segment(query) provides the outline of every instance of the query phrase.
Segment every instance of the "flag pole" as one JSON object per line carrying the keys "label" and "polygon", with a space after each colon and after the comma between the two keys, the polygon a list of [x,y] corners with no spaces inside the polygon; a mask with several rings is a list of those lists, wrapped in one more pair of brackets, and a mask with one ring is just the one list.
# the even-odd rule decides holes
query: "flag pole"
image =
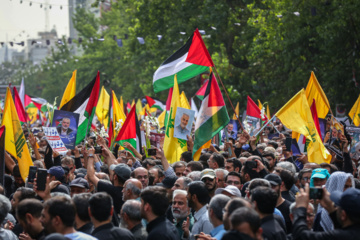
{"label": "flag pole", "polygon": [[[218,78],[219,79],[225,93],[229,101],[233,111],[235,112],[233,113],[237,113],[235,111],[235,109],[232,103],[225,87],[224,86],[224,85],[219,75],[215,66],[214,64],[213,68],[214,68]],[[238,121],[242,130],[244,131],[244,129],[242,124],[240,120],[238,115],[237,114],[235,114]]]}
{"label": "flag pole", "polygon": [[268,122],[264,124],[262,128],[255,134],[255,137],[258,136],[261,131],[271,122],[272,122],[272,120],[277,116],[275,115],[269,120],[268,121]]}

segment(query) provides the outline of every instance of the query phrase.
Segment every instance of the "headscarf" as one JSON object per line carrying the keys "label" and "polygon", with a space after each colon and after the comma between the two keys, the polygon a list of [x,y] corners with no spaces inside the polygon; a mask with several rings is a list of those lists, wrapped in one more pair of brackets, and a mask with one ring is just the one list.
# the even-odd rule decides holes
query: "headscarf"
{"label": "headscarf", "polygon": [[[339,191],[343,192],[346,181],[350,178],[352,183],[352,187],[354,188],[354,179],[352,174],[339,171],[337,171],[330,175],[330,176],[325,185],[327,190],[330,194],[335,191]],[[321,219],[320,224],[324,230],[326,232],[330,231],[334,229],[333,223],[330,217],[328,212],[322,207],[319,204],[318,213],[321,212]]]}

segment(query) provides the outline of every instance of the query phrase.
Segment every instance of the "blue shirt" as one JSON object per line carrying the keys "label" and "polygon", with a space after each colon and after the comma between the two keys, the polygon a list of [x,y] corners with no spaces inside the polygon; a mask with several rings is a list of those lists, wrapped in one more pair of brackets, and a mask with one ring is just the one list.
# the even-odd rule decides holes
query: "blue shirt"
{"label": "blue shirt", "polygon": [[210,234],[212,237],[218,239],[216,240],[221,240],[223,236],[226,232],[225,228],[224,230],[224,225],[222,225],[224,224],[220,225],[213,229],[210,233]]}

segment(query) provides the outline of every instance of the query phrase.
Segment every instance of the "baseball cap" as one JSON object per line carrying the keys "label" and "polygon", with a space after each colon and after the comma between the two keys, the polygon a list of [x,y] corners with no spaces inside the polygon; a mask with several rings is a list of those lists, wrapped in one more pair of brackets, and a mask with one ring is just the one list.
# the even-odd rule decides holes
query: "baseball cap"
{"label": "baseball cap", "polygon": [[360,196],[360,190],[353,188],[349,188],[343,192],[339,191],[335,191],[331,193],[330,198],[335,204],[336,205],[340,207],[349,215],[355,216],[359,216],[360,212],[360,200],[359,202]]}
{"label": "baseball cap", "polygon": [[131,169],[125,164],[121,163],[116,165],[114,164],[113,163],[110,167],[110,170],[113,170],[115,174],[125,180],[129,179],[131,174]]}
{"label": "baseball cap", "polygon": [[327,169],[321,168],[316,168],[318,169],[314,169],[312,173],[311,179],[314,178],[318,178],[322,179],[329,178],[330,176],[330,175]]}
{"label": "baseball cap", "polygon": [[77,187],[89,189],[89,185],[87,181],[83,178],[77,178],[72,181],[71,182],[69,186],[71,187],[75,186],[73,187]]}
{"label": "baseball cap", "polygon": [[55,166],[51,167],[48,171],[48,173],[54,176],[56,176],[54,177],[58,180],[62,179],[62,177],[63,177],[65,173],[64,169],[60,166]]}
{"label": "baseball cap", "polygon": [[280,177],[281,176],[279,176],[276,174],[271,173],[271,174],[266,175],[264,179],[268,180],[272,186],[273,185],[276,186],[281,185],[282,181]]}
{"label": "baseball cap", "polygon": [[225,191],[233,196],[241,197],[241,193],[239,189],[236,186],[232,185],[228,185],[228,186],[224,188],[220,188],[216,189],[215,194],[216,196],[216,194],[220,194],[224,191]]}
{"label": "baseball cap", "polygon": [[208,177],[209,178],[214,179],[216,176],[215,171],[213,169],[207,168],[208,169],[204,169],[201,173],[200,178],[201,181],[204,178]]}
{"label": "baseball cap", "polygon": [[155,185],[160,186],[161,186],[165,188],[169,189],[173,187],[175,182],[176,182],[177,178],[175,175],[170,175],[172,176],[168,176],[163,179],[161,183],[158,183]]}

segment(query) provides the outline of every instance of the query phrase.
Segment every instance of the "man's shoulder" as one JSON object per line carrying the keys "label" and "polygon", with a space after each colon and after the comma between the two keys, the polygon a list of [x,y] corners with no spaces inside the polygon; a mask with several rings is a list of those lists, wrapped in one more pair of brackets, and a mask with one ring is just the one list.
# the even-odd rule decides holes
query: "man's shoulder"
{"label": "man's shoulder", "polygon": [[116,236],[116,238],[121,239],[119,238],[124,239],[124,237],[129,237],[126,239],[133,239],[133,235],[128,229],[116,227],[117,226],[113,226],[110,230],[110,233],[114,236]]}
{"label": "man's shoulder", "polygon": [[79,240],[77,239],[86,240],[97,240],[97,238],[88,234],[81,232],[78,231],[76,232],[64,235],[66,237],[70,239]]}

